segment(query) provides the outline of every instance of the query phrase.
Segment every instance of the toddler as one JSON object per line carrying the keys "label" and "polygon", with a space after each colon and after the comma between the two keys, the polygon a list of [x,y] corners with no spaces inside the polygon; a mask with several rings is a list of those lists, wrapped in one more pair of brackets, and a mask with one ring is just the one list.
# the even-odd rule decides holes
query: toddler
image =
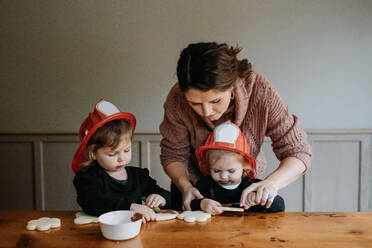
{"label": "toddler", "polygon": [[[156,220],[156,215],[152,208],[157,207],[164,207],[170,205],[170,193],[157,185],[156,181],[149,176],[149,171],[146,169],[128,166],[131,160],[132,148],[132,138],[136,123],[135,116],[130,113],[120,111],[115,105],[102,99],[96,104],[93,112],[85,119],[80,128],[79,132],[81,143],[74,156],[72,163],[72,169],[76,174],[73,181],[77,194],[77,202],[82,208],[84,212],[90,215],[98,216],[106,212],[117,210],[131,210],[143,214],[143,222]],[[141,197],[147,197],[143,205]]]}
{"label": "toddler", "polygon": [[[192,210],[202,210],[213,215],[223,213],[221,208],[222,204],[229,206],[239,207],[242,191],[253,183],[262,181],[258,179],[254,179],[256,161],[249,153],[249,147],[245,137],[239,128],[234,124],[228,121],[217,126],[213,132],[207,138],[205,145],[196,149],[196,155],[200,170],[205,176],[199,180],[196,186],[200,193],[207,198],[198,199],[194,199],[191,203]],[[245,205],[248,211],[257,212],[273,212],[284,211],[285,207],[283,199],[277,195],[268,195],[268,200],[265,206],[260,205],[256,201],[256,192],[250,192],[247,197]]]}

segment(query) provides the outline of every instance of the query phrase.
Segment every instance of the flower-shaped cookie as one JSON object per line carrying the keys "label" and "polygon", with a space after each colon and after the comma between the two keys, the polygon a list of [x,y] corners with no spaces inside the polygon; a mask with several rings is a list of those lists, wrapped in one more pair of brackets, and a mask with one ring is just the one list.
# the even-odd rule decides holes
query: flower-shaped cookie
{"label": "flower-shaped cookie", "polygon": [[98,217],[88,215],[83,212],[76,212],[75,216],[77,217],[74,219],[74,223],[77,224],[82,224],[97,223],[98,221]]}
{"label": "flower-shaped cookie", "polygon": [[37,219],[28,221],[26,228],[28,230],[34,230],[36,229],[40,231],[45,231],[50,229],[51,228],[56,228],[61,226],[61,220],[58,218],[53,218],[44,217]]}
{"label": "flower-shaped cookie", "polygon": [[182,219],[186,222],[196,222],[194,221],[200,222],[204,222],[208,220],[211,216],[212,215],[203,211],[184,211],[184,212],[178,215],[177,217],[178,219]]}

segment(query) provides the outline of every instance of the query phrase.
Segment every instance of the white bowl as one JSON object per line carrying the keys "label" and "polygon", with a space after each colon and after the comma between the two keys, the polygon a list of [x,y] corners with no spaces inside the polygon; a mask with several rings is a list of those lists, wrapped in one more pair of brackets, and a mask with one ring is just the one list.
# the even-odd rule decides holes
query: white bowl
{"label": "white bowl", "polygon": [[108,212],[99,216],[98,220],[99,220],[101,231],[104,237],[111,240],[124,240],[132,238],[136,236],[140,231],[142,221],[141,219],[134,222],[130,220],[134,213],[133,211],[125,210],[116,211]]}

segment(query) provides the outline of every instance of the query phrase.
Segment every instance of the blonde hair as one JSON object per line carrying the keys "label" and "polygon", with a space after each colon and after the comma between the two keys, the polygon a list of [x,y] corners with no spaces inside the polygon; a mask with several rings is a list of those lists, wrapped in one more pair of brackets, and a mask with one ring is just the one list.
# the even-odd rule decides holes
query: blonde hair
{"label": "blonde hair", "polygon": [[205,155],[206,157],[206,161],[207,171],[210,171],[210,165],[215,163],[221,159],[223,157],[229,156],[236,157],[237,159],[240,163],[243,169],[243,175],[241,176],[245,177],[248,176],[250,172],[254,171],[254,170],[251,164],[249,164],[247,160],[240,154],[231,151],[219,149],[210,149],[208,150],[207,150]]}
{"label": "blonde hair", "polygon": [[109,147],[115,149],[119,144],[123,135],[131,141],[133,135],[131,126],[129,120],[123,119],[117,119],[107,123],[103,126],[99,128],[96,132],[90,139],[87,144],[85,151],[85,161],[79,165],[79,169],[86,169],[91,166],[92,166],[94,161],[93,156],[97,150],[103,147]]}

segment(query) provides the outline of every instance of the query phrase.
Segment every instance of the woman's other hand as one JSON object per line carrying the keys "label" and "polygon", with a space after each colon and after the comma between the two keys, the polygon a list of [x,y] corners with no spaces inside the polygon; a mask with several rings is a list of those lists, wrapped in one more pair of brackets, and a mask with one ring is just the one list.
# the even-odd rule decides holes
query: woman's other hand
{"label": "woman's other hand", "polygon": [[245,209],[248,209],[253,206],[257,205],[256,200],[256,193],[254,190],[253,192],[249,192],[246,197],[245,204],[243,205]]}
{"label": "woman's other hand", "polygon": [[191,186],[190,186],[185,189],[184,189],[182,193],[183,197],[183,209],[186,210],[191,210],[190,204],[192,200],[197,199],[203,198],[203,197],[200,193],[195,187]]}

